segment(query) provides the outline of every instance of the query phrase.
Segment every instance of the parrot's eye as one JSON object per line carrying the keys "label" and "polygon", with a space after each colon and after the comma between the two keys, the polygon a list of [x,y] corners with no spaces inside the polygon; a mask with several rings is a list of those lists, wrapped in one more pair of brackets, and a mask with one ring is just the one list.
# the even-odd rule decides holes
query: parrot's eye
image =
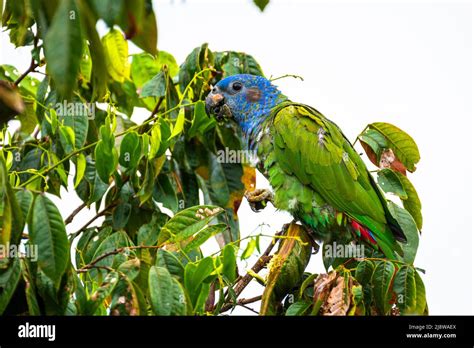
{"label": "parrot's eye", "polygon": [[242,83],[240,82],[234,82],[232,86],[232,89],[235,91],[240,91],[242,88]]}

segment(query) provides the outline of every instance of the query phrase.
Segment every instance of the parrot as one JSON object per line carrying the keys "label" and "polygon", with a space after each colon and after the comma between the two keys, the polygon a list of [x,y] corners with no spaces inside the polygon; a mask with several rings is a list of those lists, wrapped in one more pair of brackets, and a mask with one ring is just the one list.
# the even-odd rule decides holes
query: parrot
{"label": "parrot", "polygon": [[266,198],[279,210],[287,211],[308,230],[315,239],[324,241],[336,239],[338,234],[347,233],[356,241],[368,245],[391,259],[397,259],[396,254],[404,256],[400,243],[406,243],[407,239],[402,229],[389,210],[386,198],[375,182],[362,159],[338,126],[313,107],[292,101],[286,96],[269,80],[262,76],[246,74],[238,74],[225,77],[212,86],[205,100],[205,107],[208,114],[213,116],[218,123],[231,122],[239,129],[243,145],[247,150],[255,152],[258,159],[256,167],[268,180],[273,191],[270,199],[267,193],[257,192]]}

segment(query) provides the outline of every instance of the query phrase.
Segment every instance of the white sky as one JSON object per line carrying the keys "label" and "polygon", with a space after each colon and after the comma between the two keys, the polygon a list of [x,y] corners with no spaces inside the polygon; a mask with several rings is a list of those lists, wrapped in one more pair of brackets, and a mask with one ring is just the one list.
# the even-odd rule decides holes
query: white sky
{"label": "white sky", "polygon": [[[312,105],[339,125],[349,138],[353,139],[369,122],[382,121],[393,123],[413,136],[421,151],[421,160],[415,173],[409,176],[417,189],[423,205],[424,225],[416,265],[428,271],[424,278],[431,314],[473,314],[473,295],[472,140],[472,7],[470,2],[388,1],[272,1],[263,14],[248,0],[219,1],[177,0],[157,0],[155,4],[159,29],[159,48],[173,54],[180,64],[194,47],[208,41],[211,50],[236,50],[253,54],[268,76],[278,76],[290,73],[304,76],[304,81],[286,79],[277,81],[281,90],[293,100]],[[270,235],[291,219],[284,213],[275,213],[272,208],[255,215],[244,202],[239,212],[243,235],[257,231],[261,223],[270,224],[262,230]],[[29,64],[29,49],[13,50],[6,34],[0,33],[0,64],[13,64],[23,71]],[[81,202],[72,194],[64,194],[60,208],[64,218]],[[75,231],[94,214],[87,211],[68,227],[68,231]],[[321,255],[312,257],[309,268],[313,273],[322,271]],[[243,297],[255,296],[263,291],[257,283],[244,291]],[[257,187],[269,185],[260,176]],[[215,243],[210,243],[205,250],[215,250]],[[235,313],[252,314],[244,309],[238,309]]]}

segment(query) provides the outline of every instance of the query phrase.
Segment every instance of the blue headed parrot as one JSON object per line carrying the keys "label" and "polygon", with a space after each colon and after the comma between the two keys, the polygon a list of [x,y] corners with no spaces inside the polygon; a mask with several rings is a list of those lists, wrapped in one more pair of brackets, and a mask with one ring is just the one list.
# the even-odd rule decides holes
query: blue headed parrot
{"label": "blue headed parrot", "polygon": [[397,241],[406,242],[406,238],[400,226],[389,211],[385,197],[374,181],[364,162],[337,125],[311,106],[293,102],[279,91],[277,87],[264,77],[245,74],[239,74],[224,78],[212,87],[206,99],[206,110],[220,122],[234,122],[240,129],[244,146],[249,150],[256,152],[258,159],[257,169],[268,179],[273,191],[272,203],[278,209],[288,211],[309,230],[316,239],[322,241],[334,240],[344,231],[358,241],[371,246],[391,259],[397,259],[396,254],[403,255],[401,247]]}

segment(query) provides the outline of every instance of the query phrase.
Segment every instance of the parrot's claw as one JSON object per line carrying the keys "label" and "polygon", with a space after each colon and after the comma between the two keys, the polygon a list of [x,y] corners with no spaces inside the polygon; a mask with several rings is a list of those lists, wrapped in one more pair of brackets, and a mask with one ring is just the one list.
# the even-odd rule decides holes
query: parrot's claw
{"label": "parrot's claw", "polygon": [[270,190],[266,189],[256,189],[252,191],[246,191],[244,195],[248,202],[253,212],[258,212],[263,209],[267,206],[267,202],[272,202],[273,204],[273,194]]}

